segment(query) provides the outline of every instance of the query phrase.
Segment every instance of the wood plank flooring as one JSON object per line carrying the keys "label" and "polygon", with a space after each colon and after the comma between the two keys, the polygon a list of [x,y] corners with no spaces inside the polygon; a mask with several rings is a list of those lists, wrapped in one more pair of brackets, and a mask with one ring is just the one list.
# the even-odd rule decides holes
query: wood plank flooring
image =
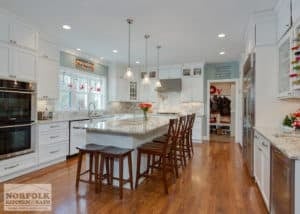
{"label": "wood plank flooring", "polygon": [[[81,183],[77,192],[75,188],[76,158],[73,158],[67,161],[17,178],[9,181],[6,183],[51,183],[53,194],[53,206],[52,213],[62,213],[66,214],[79,213],[99,213],[103,214],[107,213],[112,214],[116,213],[143,214],[152,213],[163,214],[167,213],[192,214],[228,213],[232,214],[236,213],[240,214],[245,213],[254,214],[267,213],[262,198],[256,185],[248,175],[242,160],[241,150],[237,144],[232,143],[206,142],[195,147],[195,155],[186,168],[175,182],[169,178],[169,195],[164,194],[162,183],[159,178],[155,179],[149,179],[144,182],[135,191],[124,190],[124,199],[119,201],[118,190],[105,187],[99,195],[94,192],[94,186],[89,184]],[[0,186],[0,213],[3,213],[3,182]]]}

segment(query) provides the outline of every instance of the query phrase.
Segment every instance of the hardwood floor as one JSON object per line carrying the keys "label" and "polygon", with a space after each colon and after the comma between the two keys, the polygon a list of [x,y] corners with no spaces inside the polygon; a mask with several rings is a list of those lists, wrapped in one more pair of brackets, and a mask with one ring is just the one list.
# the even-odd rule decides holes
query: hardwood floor
{"label": "hardwood floor", "polygon": [[[247,174],[246,169],[242,161],[241,150],[237,144],[231,143],[210,142],[201,144],[195,147],[195,154],[192,160],[188,164],[187,168],[180,174],[180,178],[176,180],[176,184],[172,179],[169,179],[169,195],[164,194],[163,186],[160,179],[149,179],[144,182],[134,191],[124,190],[124,196],[123,200],[119,200],[117,189],[111,189],[105,186],[100,194],[96,194],[92,185],[81,183],[77,193],[75,188],[76,158],[73,158],[65,162],[20,177],[9,181],[6,183],[51,183],[53,194],[53,213],[111,213],[128,213],[132,214],[139,213],[178,213],[182,214],[189,213],[195,214],[218,213],[249,213],[254,214],[267,213],[261,196],[257,187]],[[0,184],[0,191],[1,195],[0,202],[0,213],[3,212],[3,184]]]}

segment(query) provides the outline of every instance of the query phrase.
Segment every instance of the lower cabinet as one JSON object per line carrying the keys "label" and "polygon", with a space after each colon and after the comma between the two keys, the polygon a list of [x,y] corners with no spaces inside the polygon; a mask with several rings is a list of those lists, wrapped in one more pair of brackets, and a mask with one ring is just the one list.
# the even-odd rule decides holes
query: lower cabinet
{"label": "lower cabinet", "polygon": [[198,116],[196,116],[196,117],[193,128],[192,133],[192,139],[194,143],[200,143],[202,140],[202,117]]}
{"label": "lower cabinet", "polygon": [[70,123],[70,150],[68,155],[73,155],[78,153],[78,149],[76,147],[80,146],[84,146],[86,143],[86,130],[84,129],[77,129],[73,127],[78,126],[82,125],[80,124],[87,122],[85,121],[74,121]]}
{"label": "lower cabinet", "polygon": [[281,213],[288,214],[292,214],[296,213],[295,210],[295,201],[294,203],[295,195],[295,183],[294,185],[295,179],[295,161],[288,158],[280,151],[276,148],[272,146],[271,153],[271,194],[270,213],[274,214]]}
{"label": "lower cabinet", "polygon": [[53,122],[55,123],[43,124],[39,124],[38,129],[38,156],[39,164],[45,164],[55,162],[62,160],[65,160],[68,153],[69,137],[69,126],[68,122]]}
{"label": "lower cabinet", "polygon": [[254,139],[254,173],[255,179],[258,185],[266,205],[269,210],[270,189],[270,142],[261,135],[259,133],[255,132]]}
{"label": "lower cabinet", "polygon": [[5,160],[1,160],[0,163],[0,182],[9,179],[23,174],[33,170],[36,169],[37,165],[37,153],[32,153],[28,154]]}

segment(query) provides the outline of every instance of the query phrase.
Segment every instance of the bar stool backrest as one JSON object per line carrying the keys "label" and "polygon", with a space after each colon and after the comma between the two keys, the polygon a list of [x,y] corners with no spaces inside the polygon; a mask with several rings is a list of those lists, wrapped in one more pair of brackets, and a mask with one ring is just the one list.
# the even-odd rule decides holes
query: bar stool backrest
{"label": "bar stool backrest", "polygon": [[168,138],[164,146],[164,152],[168,152],[168,148],[169,150],[173,145],[174,139],[177,139],[178,137],[178,127],[179,123],[178,119],[170,119],[169,122],[168,134],[167,135]]}

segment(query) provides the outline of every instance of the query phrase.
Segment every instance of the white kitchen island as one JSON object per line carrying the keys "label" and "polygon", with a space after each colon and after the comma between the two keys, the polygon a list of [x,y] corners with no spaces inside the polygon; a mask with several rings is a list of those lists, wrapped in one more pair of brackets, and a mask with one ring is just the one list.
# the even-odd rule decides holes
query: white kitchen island
{"label": "white kitchen island", "polygon": [[[97,120],[88,121],[75,128],[86,129],[86,143],[89,144],[90,143],[107,146],[113,146],[121,148],[125,148],[134,149],[132,153],[132,159],[133,181],[135,183],[136,172],[137,162],[137,152],[136,148],[143,144],[147,142],[151,142],[153,138],[160,136],[166,133],[167,131],[170,117],[158,117],[149,117],[147,121],[140,117],[134,118],[123,119],[115,120],[109,120],[105,121]],[[128,169],[127,160],[124,160],[124,178],[127,179],[129,174],[128,173]],[[119,164],[117,160],[115,160],[114,167],[114,176],[118,176],[119,168]],[[142,171],[146,169],[146,158],[144,157],[142,158],[141,167]],[[114,185],[118,187],[118,181],[114,181]],[[127,184],[123,187],[129,188],[129,184]],[[86,161],[86,162],[88,166],[88,161]]]}

